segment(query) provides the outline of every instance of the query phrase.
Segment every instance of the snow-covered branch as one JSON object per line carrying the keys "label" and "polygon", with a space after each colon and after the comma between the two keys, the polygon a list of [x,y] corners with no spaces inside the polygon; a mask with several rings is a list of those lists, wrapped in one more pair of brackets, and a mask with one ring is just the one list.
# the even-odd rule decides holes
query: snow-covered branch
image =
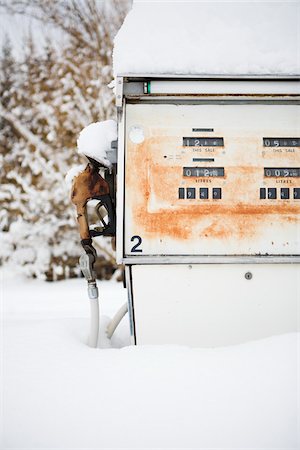
{"label": "snow-covered branch", "polygon": [[50,149],[49,148],[38,136],[34,134],[24,125],[21,122],[15,115],[10,112],[6,110],[0,105],[0,117],[1,117],[10,123],[10,124],[20,136],[24,138],[28,143],[41,150],[46,152]]}
{"label": "snow-covered branch", "polygon": [[[30,17],[44,24],[45,49],[41,51],[41,45],[35,45],[36,36],[33,30],[24,37],[24,51],[15,59],[9,41],[4,42],[0,51],[0,174],[2,187],[0,215],[0,261],[13,260],[21,266],[28,275],[52,277],[57,267],[63,268],[61,273],[78,274],[77,263],[81,250],[75,215],[64,179],[71,166],[80,163],[80,156],[75,150],[77,139],[81,130],[90,123],[110,119],[115,116],[112,91],[107,87],[112,75],[112,49],[114,36],[122,22],[130,0],[110,0],[106,2],[95,0],[54,0],[50,1],[32,0],[0,0],[0,11],[9,14]],[[101,239],[98,255],[103,257],[104,276],[115,271],[114,252],[109,250],[110,240]],[[58,46],[46,32],[55,27],[62,37]]]}

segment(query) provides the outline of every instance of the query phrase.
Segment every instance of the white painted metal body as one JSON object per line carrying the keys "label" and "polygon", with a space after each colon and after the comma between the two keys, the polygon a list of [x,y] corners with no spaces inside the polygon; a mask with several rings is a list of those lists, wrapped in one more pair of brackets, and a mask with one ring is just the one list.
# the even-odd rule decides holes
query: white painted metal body
{"label": "white painted metal body", "polygon": [[[137,240],[132,240],[132,236],[140,236],[139,255],[287,255],[300,253],[297,216],[299,212],[299,200],[293,198],[293,189],[300,184],[297,178],[264,176],[264,167],[300,167],[298,148],[263,147],[263,137],[268,136],[296,136],[300,120],[298,105],[278,105],[252,104],[224,105],[128,104],[126,108],[125,207],[124,243],[126,256],[136,255],[135,246]],[[217,147],[204,146],[184,147],[182,141],[184,136],[209,137],[222,136],[225,145]],[[224,168],[224,176],[183,176],[183,167],[197,169]],[[143,130],[144,141],[137,144],[131,141],[130,132],[137,126]],[[277,194],[275,199],[260,199],[260,188],[275,188]],[[289,189],[289,199],[284,200],[280,198],[281,187]],[[213,199],[214,188],[222,190],[221,199]],[[214,129],[213,132],[192,132],[200,124],[203,129]],[[201,199],[199,193],[202,188],[207,190],[207,199]],[[180,200],[177,192],[181,187],[186,197]],[[189,189],[193,190],[194,198],[186,198]]]}
{"label": "white painted metal body", "polygon": [[[229,345],[289,332],[299,331],[300,317],[300,274],[299,265],[265,264],[258,265],[220,264],[196,264],[192,265],[132,265],[132,282],[136,344],[175,344],[210,347]],[[244,275],[251,272],[252,278],[248,280]]]}
{"label": "white painted metal body", "polygon": [[[300,234],[299,223],[300,201],[297,196],[300,188],[300,178],[297,174],[300,167],[300,146],[297,140],[292,145],[267,146],[265,138],[300,138],[299,85],[295,80],[252,80],[224,81],[224,90],[220,80],[156,80],[152,82],[142,80],[142,91],[135,76],[133,86],[118,87],[122,97],[122,108],[119,115],[119,128],[117,253],[118,261],[125,264],[133,342],[140,344],[179,344],[210,347],[237,343],[299,329],[300,283]],[[189,138],[223,138],[222,145],[189,145]],[[293,176],[287,172],[265,172],[269,168],[281,168],[293,170]],[[217,170],[218,175],[204,175],[202,169]],[[213,198],[217,188],[222,198]],[[208,194],[208,198],[201,198],[200,192]],[[261,189],[266,193],[266,198],[261,198]],[[194,193],[190,199],[188,192]]]}
{"label": "white painted metal body", "polygon": [[219,95],[230,94],[237,94],[241,95],[252,94],[283,94],[287,93],[291,94],[295,94],[299,93],[299,86],[292,81],[287,80],[284,84],[272,81],[253,80],[249,81],[232,81],[226,80],[218,81],[214,80],[204,81],[188,81],[174,82],[160,80],[156,81],[155,80],[151,82],[151,94],[188,94],[199,93],[200,90],[202,94],[215,94]]}

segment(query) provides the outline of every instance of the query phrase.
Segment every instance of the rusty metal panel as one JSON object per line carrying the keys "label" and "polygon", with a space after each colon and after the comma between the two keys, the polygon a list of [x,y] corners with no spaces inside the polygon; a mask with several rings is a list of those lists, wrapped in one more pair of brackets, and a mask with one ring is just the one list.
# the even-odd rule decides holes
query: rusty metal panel
{"label": "rusty metal panel", "polygon": [[[259,104],[221,105],[126,104],[124,250],[125,255],[299,255],[300,178],[298,172],[300,165],[300,120],[299,105],[267,105]],[[276,140],[288,138],[286,147],[281,140],[278,146],[273,145]],[[265,144],[268,137],[272,145]],[[215,145],[211,139],[215,137]]]}

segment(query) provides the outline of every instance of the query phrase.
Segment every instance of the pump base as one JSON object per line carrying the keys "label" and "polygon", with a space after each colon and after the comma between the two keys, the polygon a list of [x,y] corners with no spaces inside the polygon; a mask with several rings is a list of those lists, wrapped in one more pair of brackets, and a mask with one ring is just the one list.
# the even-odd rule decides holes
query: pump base
{"label": "pump base", "polygon": [[127,268],[127,282],[129,286],[130,315],[133,340],[136,344],[172,344],[205,347],[223,346],[241,343],[283,333],[293,332],[300,329],[300,297],[299,293],[300,279],[300,264],[205,264],[179,265],[134,265]]}

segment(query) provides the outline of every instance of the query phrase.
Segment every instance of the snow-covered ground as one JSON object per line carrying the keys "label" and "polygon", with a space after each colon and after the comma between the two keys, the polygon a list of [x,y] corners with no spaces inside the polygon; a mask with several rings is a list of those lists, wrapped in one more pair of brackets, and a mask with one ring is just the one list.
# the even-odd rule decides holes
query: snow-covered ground
{"label": "snow-covered ground", "polygon": [[[2,363],[1,418],[3,437],[1,449],[174,449],[282,449],[286,450],[299,449],[299,335],[287,334],[241,345],[214,349],[193,349],[177,346],[153,346],[135,347],[129,346],[128,319],[123,320],[110,345],[104,340],[105,348],[91,349],[86,345],[89,322],[89,310],[84,281],[80,279],[54,283],[12,277],[11,273],[2,270],[1,290],[2,294]],[[103,325],[126,299],[126,292],[120,283],[106,282],[100,284]]]}

